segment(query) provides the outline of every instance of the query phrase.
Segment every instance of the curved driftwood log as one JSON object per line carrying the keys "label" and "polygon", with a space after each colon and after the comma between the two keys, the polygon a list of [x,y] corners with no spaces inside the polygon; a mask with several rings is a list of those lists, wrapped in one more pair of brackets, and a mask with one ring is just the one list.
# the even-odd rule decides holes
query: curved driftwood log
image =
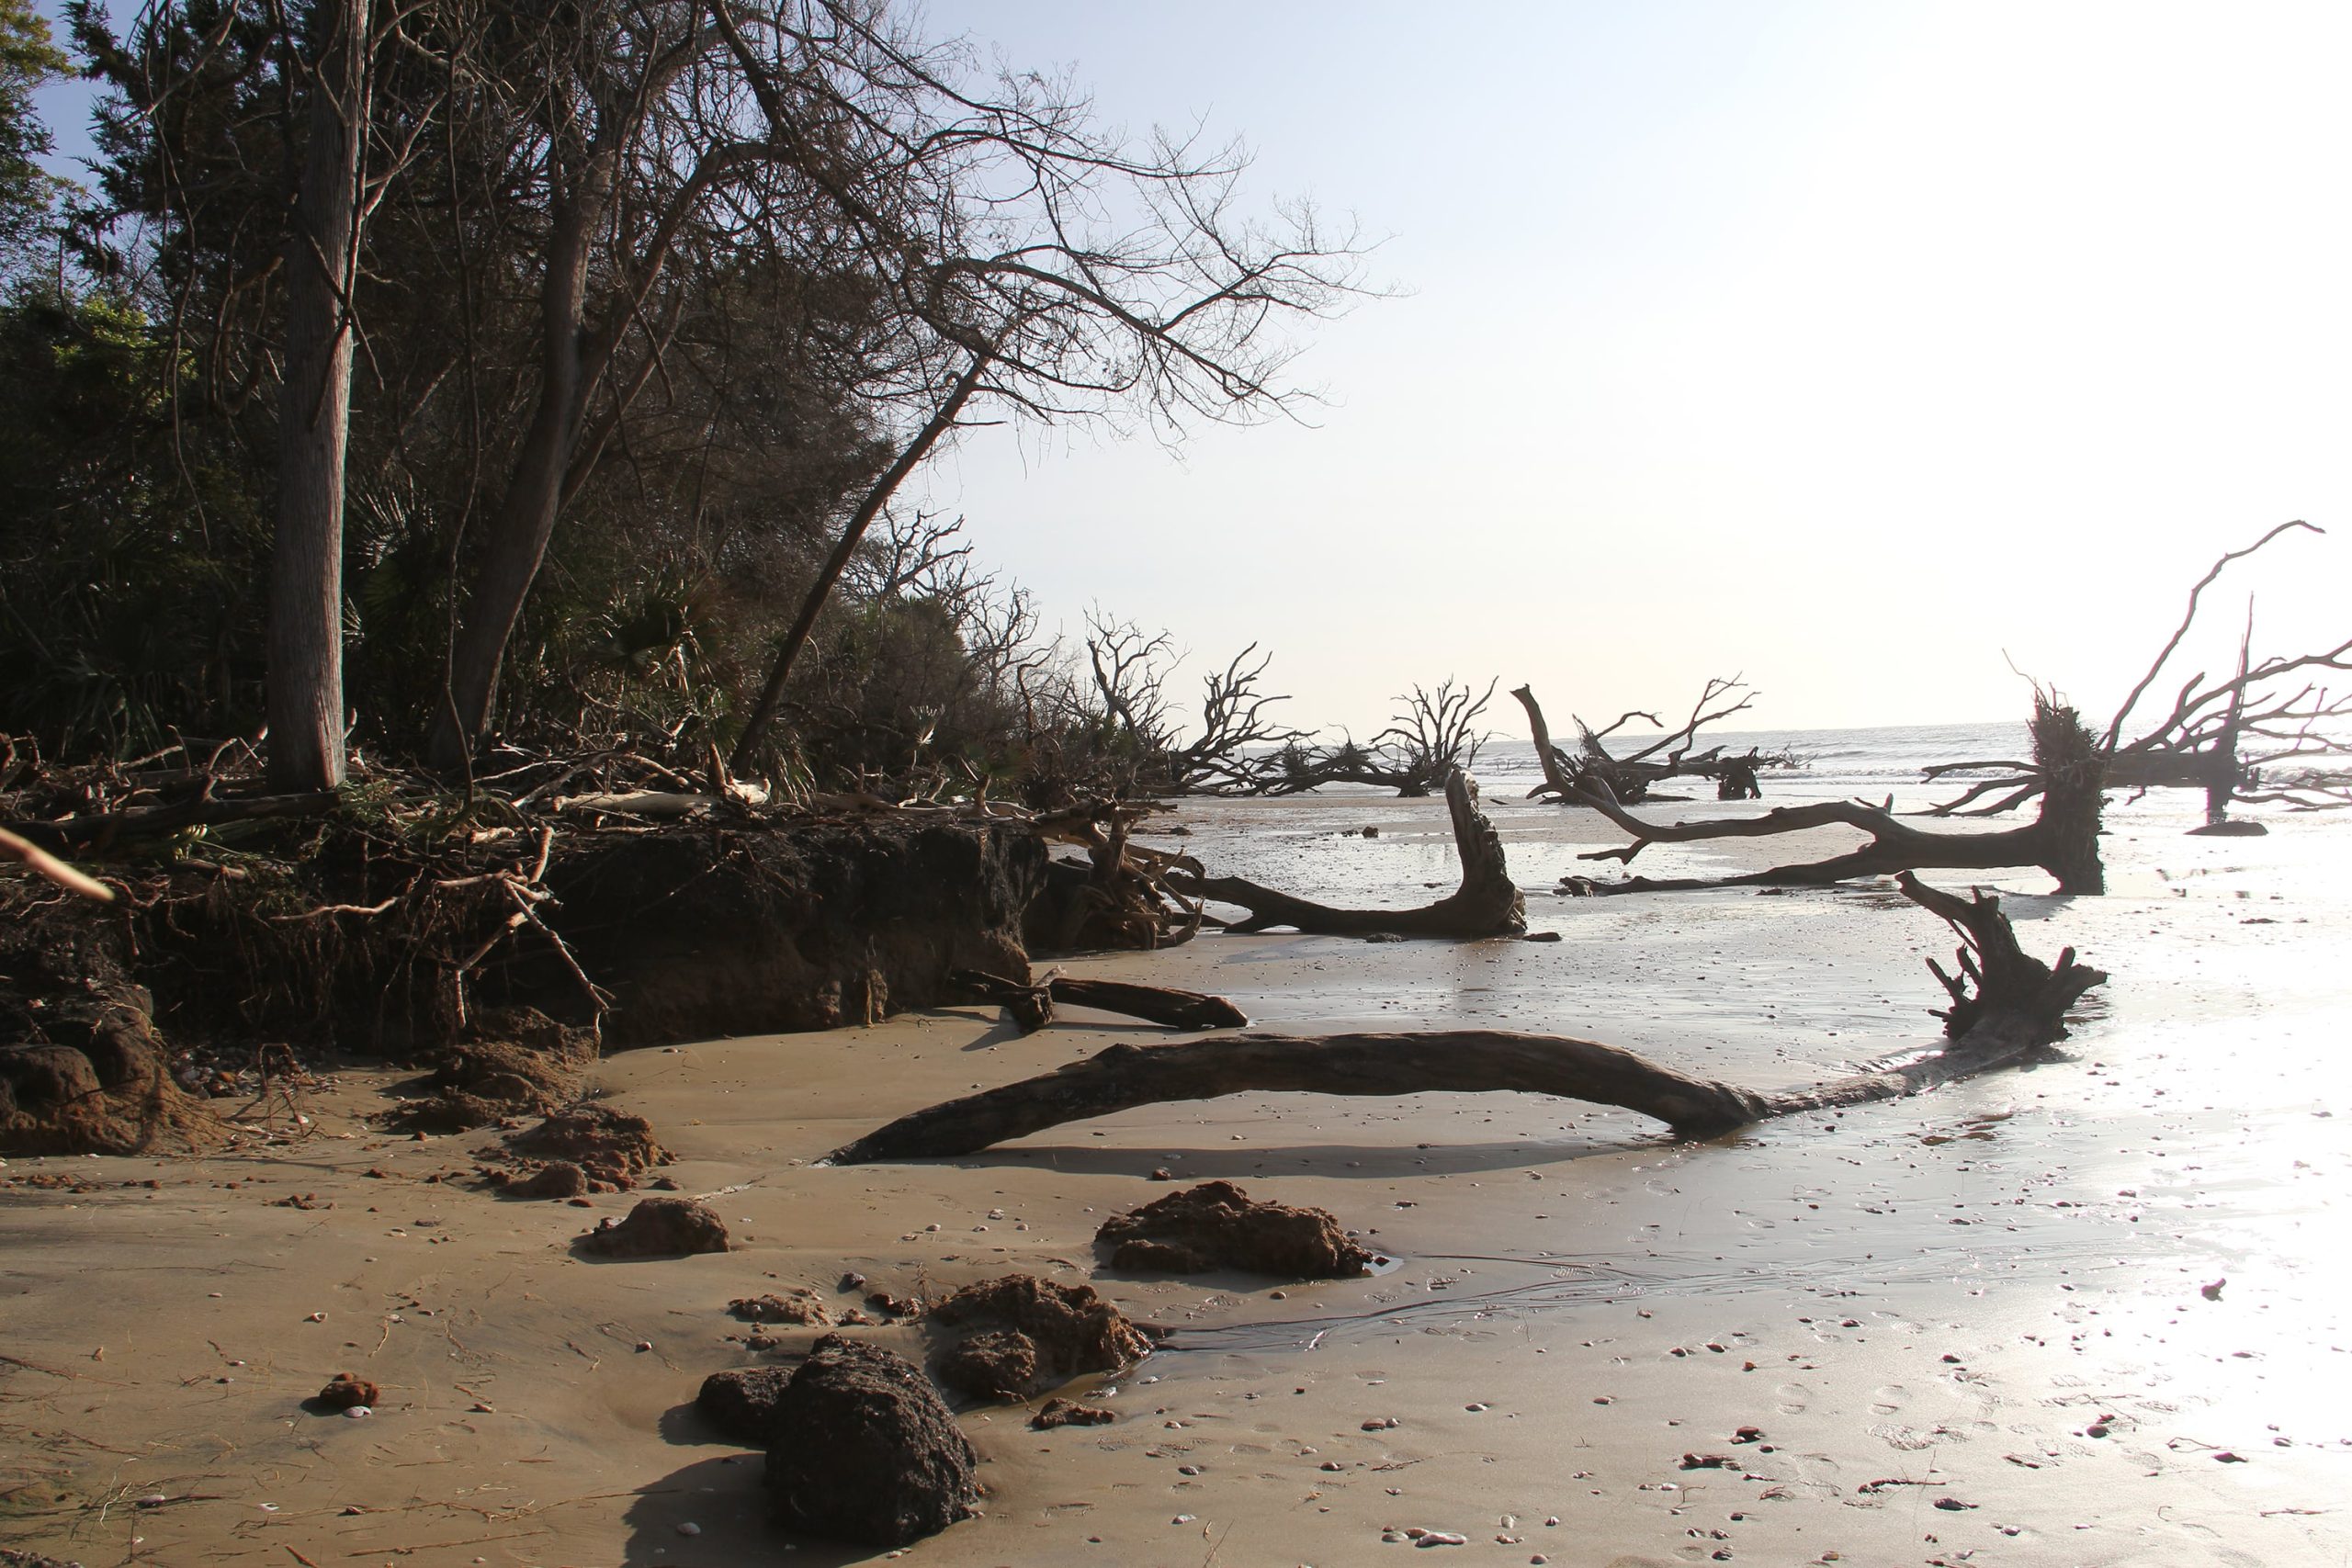
{"label": "curved driftwood log", "polygon": [[2077,964],[2070,948],[2052,968],[2021,951],[1996,897],[1981,892],[1965,900],[1905,877],[1898,879],[1905,894],[1951,924],[1962,939],[1957,976],[1929,964],[1953,1000],[1944,1014],[1949,1044],[1932,1054],[1801,1089],[1768,1094],[1684,1074],[1615,1046],[1577,1039],[1492,1030],[1295,1037],[1253,1033],[1162,1046],[1118,1044],[1047,1074],[928,1108],[898,1120],[831,1155],[834,1164],[962,1156],[1050,1127],[1148,1104],[1278,1090],[1387,1097],[1423,1092],[1503,1091],[1543,1094],[1623,1107],[1661,1119],[1680,1136],[1708,1136],[1774,1116],[1907,1095],[2006,1063],[2064,1036],[2064,1013],[2105,975]]}
{"label": "curved driftwood log", "polygon": [[852,1164],[966,1154],[1047,1128],[1148,1104],[1217,1098],[1237,1093],[1293,1091],[1388,1098],[1421,1092],[1515,1091],[1583,1100],[1641,1110],[1693,1136],[1732,1128],[1769,1114],[1762,1098],[1715,1081],[1688,1077],[1613,1046],[1577,1039],[1498,1031],[1455,1031],[1418,1033],[1364,1032],[1308,1038],[1250,1032],[1159,1047],[1118,1043],[1051,1073],[940,1104],[900,1119],[833,1153],[833,1163]]}
{"label": "curved driftwood log", "polygon": [[1240,906],[1250,911],[1247,919],[1227,923],[1227,929],[1245,932],[1288,925],[1306,934],[1395,934],[1464,937],[1518,935],[1525,931],[1524,897],[1510,878],[1499,836],[1478,807],[1476,784],[1457,768],[1447,776],[1445,793],[1463,874],[1458,890],[1433,904],[1404,910],[1352,909],[1323,906],[1238,877],[1170,876],[1170,886],[1189,897]]}

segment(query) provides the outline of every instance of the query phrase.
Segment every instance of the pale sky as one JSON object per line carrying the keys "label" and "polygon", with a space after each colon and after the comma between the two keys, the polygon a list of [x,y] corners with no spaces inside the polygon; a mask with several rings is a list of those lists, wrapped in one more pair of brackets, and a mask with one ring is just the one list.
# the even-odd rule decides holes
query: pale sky
{"label": "pale sky", "polygon": [[1712,3],[1132,6],[1043,0],[934,0],[933,33],[967,33],[1017,62],[1070,65],[1109,118],[1136,129],[1200,118],[1254,144],[1258,192],[1307,195],[1385,239],[1371,274],[1405,292],[1318,327],[1296,374],[1329,395],[1314,425],[1204,431],[1179,452],[1083,434],[979,432],[928,476],[929,502],[967,512],[981,548],[1071,628],[1096,601],[1193,649],[1182,685],[1252,639],[1269,645],[1295,723],[1380,728],[1393,693],[1449,675],[1532,682],[1554,712],[1686,706],[1707,674],[1743,672],[1763,697],[1743,722],[1779,727],[2022,717],[2028,694],[2008,660],[2106,716],[2174,626],[2188,587],[2214,557],[2294,516],[2332,531],[2280,542],[2215,603],[2213,660],[2233,652],[2246,588],[2260,590],[2261,646],[2352,634],[2352,6],[2324,4]]}
{"label": "pale sky", "polygon": [[[1252,143],[1255,194],[1307,196],[1382,239],[1369,277],[1398,292],[1317,327],[1295,375],[1328,397],[1310,424],[1203,431],[1178,451],[1082,430],[975,432],[917,483],[922,502],[966,513],[979,550],[1073,633],[1090,604],[1172,634],[1193,652],[1177,687],[1253,640],[1270,648],[1293,724],[1377,730],[1396,692],[1448,676],[1532,682],[1554,714],[1686,707],[1709,673],[1743,673],[1763,695],[1743,722],[1761,728],[2020,717],[2028,699],[2017,669],[2052,681],[2103,719],[2172,627],[2188,586],[2214,557],[2294,516],[2332,531],[2281,542],[2215,598],[2210,664],[2230,658],[2249,587],[2272,650],[2341,639],[2352,620],[2352,5],[2075,0],[1617,0],[1616,4],[1108,6],[1097,0],[933,0],[932,35],[964,34],[1022,66],[1069,66],[1114,123],[1191,125]],[[1518,710],[1498,693],[1495,728],[1518,735]]]}

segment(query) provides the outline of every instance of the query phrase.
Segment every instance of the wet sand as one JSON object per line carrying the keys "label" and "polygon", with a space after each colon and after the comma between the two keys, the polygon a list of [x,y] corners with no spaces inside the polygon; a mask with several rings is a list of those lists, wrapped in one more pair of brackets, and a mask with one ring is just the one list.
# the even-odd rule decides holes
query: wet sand
{"label": "wet sand", "polygon": [[[1918,1098],[1678,1145],[1632,1113],[1496,1095],[1364,1100],[1276,1095],[1141,1109],[958,1160],[836,1170],[821,1155],[902,1111],[1159,1032],[1079,1014],[1025,1039],[978,1010],[905,1017],[877,1028],[635,1052],[605,1062],[598,1081],[681,1156],[667,1173],[728,1219],[736,1251],[661,1263],[582,1261],[565,1243],[631,1195],[571,1205],[504,1201],[460,1183],[484,1134],[408,1142],[369,1129],[388,1074],[355,1068],[301,1104],[313,1124],[205,1161],[13,1160],[0,1196],[0,1543],[92,1563],[729,1564],[776,1561],[787,1544],[761,1522],[756,1454],[708,1439],[683,1408],[707,1371],[753,1363],[729,1299],[800,1284],[845,1308],[844,1269],[902,1295],[1019,1269],[1094,1283],[1174,1337],[1133,1373],[1074,1389],[1121,1413],[1110,1427],[1032,1433],[1017,1407],[966,1414],[991,1495],[985,1514],[904,1554],[933,1564],[1358,1564],[1415,1551],[1408,1529],[1460,1533],[1459,1558],[1491,1563],[2322,1564],[2352,1562],[2351,1104],[2337,1055],[2352,1007],[2352,824],[2277,818],[2267,840],[2188,840],[2186,796],[2116,812],[2109,898],[2058,900],[2033,872],[2001,878],[2026,945],[2048,957],[2069,942],[2114,976],[2056,1060]],[[1541,891],[1605,832],[1588,813],[1496,803],[1542,944],[1207,935],[1173,953],[1082,959],[1066,969],[1222,991],[1275,1030],[1470,1024],[1582,1033],[1765,1088],[1805,1080],[1931,1039],[1938,995],[1919,961],[1951,945],[1938,923],[1883,890],[1563,899]],[[1098,1269],[1090,1237],[1103,1216],[1165,1193],[1157,1168],[1331,1209],[1399,1266],[1360,1281],[1131,1280]],[[1228,868],[1335,902],[1406,903],[1453,880],[1441,804],[1370,798],[1186,808],[1187,845]],[[339,1370],[384,1385],[373,1417],[310,1413],[301,1403]],[[801,1540],[789,1561],[844,1564],[880,1556]],[[1735,863],[1652,851],[1653,875]]]}

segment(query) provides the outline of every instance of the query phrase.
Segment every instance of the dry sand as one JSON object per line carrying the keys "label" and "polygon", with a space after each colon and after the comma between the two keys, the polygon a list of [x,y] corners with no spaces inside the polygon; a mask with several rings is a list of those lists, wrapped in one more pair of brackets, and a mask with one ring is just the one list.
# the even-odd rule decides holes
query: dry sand
{"label": "dry sand", "polygon": [[[1381,1102],[1273,1095],[1139,1110],[956,1161],[838,1170],[821,1154],[902,1111],[1159,1032],[1076,1018],[1023,1039],[976,1010],[908,1017],[871,1029],[637,1052],[605,1063],[600,1086],[680,1154],[668,1174],[725,1214],[738,1250],[670,1262],[584,1262],[565,1244],[628,1195],[578,1206],[504,1201],[458,1182],[484,1135],[406,1142],[369,1129],[387,1074],[352,1069],[302,1102],[313,1126],[205,1161],[15,1160],[0,1201],[0,1544],[99,1564],[823,1564],[878,1556],[777,1537],[760,1520],[757,1455],[707,1439],[683,1407],[708,1371],[753,1363],[729,1299],[800,1284],[845,1307],[844,1269],[907,1295],[1017,1269],[1096,1284],[1174,1337],[1129,1376],[1074,1390],[1121,1413],[1112,1427],[1031,1433],[1019,1408],[967,1414],[991,1494],[985,1514],[904,1554],[933,1564],[1355,1565],[1415,1552],[1405,1529],[1459,1533],[1452,1557],[1485,1563],[2323,1564],[2352,1562],[2351,1110],[2338,1057],[2352,1001],[2347,825],[2280,818],[2264,840],[2186,840],[2187,796],[2117,813],[2110,897],[2059,901],[2031,872],[2007,880],[2020,932],[2045,957],[2070,942],[2115,977],[2059,1060],[1917,1099],[1677,1146],[1631,1113],[1492,1095]],[[1209,935],[1173,953],[1093,958],[1068,968],[1222,991],[1278,1030],[1463,1023],[1578,1032],[1765,1087],[1804,1080],[1932,1037],[1923,955],[1951,945],[1935,922],[1883,891],[1531,898],[1532,924],[1564,942],[1450,943]],[[1379,1278],[1306,1285],[1230,1276],[1169,1283],[1098,1273],[1090,1236],[1104,1215],[1163,1194],[1155,1168],[1330,1209],[1400,1262]],[[1368,799],[1188,809],[1193,849],[1301,893],[1400,904],[1453,877],[1441,804]],[[1498,804],[1519,880],[1540,890],[1598,828],[1587,813]],[[369,1419],[309,1413],[301,1403],[339,1370],[384,1386]],[[1725,863],[1657,853],[1659,873]]]}

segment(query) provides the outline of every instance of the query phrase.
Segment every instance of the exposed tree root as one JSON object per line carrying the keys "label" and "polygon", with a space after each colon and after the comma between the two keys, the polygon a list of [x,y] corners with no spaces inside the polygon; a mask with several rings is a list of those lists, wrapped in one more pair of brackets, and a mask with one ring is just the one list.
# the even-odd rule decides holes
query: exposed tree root
{"label": "exposed tree root", "polygon": [[2023,952],[1994,897],[1980,891],[1968,900],[1924,886],[1906,874],[1898,879],[1906,896],[1950,924],[1962,940],[1956,976],[1929,963],[1953,1000],[1944,1016],[1949,1044],[1916,1059],[1799,1089],[1769,1094],[1685,1074],[1611,1045],[1571,1038],[1493,1031],[1342,1034],[1318,1037],[1245,1034],[1163,1046],[1114,1045],[1059,1070],[913,1112],[831,1154],[836,1164],[961,1156],[1057,1125],[1148,1104],[1276,1090],[1385,1097],[1424,1092],[1504,1091],[1544,1094],[1623,1107],[1657,1117],[1681,1136],[1710,1136],[1758,1121],[1813,1109],[1901,1097],[2007,1063],[2064,1036],[2064,1014],[2105,975],[2076,963],[2070,948],[2051,967]]}
{"label": "exposed tree root", "polygon": [[1170,886],[1193,897],[1240,906],[1250,912],[1246,919],[1225,923],[1233,931],[1255,931],[1285,925],[1307,934],[1352,934],[1381,933],[1461,937],[1516,935],[1525,931],[1524,897],[1510,878],[1499,837],[1477,805],[1476,784],[1457,769],[1447,777],[1445,790],[1456,847],[1463,867],[1462,882],[1454,893],[1430,905],[1402,910],[1338,908],[1315,903],[1238,877],[1171,876]]}

